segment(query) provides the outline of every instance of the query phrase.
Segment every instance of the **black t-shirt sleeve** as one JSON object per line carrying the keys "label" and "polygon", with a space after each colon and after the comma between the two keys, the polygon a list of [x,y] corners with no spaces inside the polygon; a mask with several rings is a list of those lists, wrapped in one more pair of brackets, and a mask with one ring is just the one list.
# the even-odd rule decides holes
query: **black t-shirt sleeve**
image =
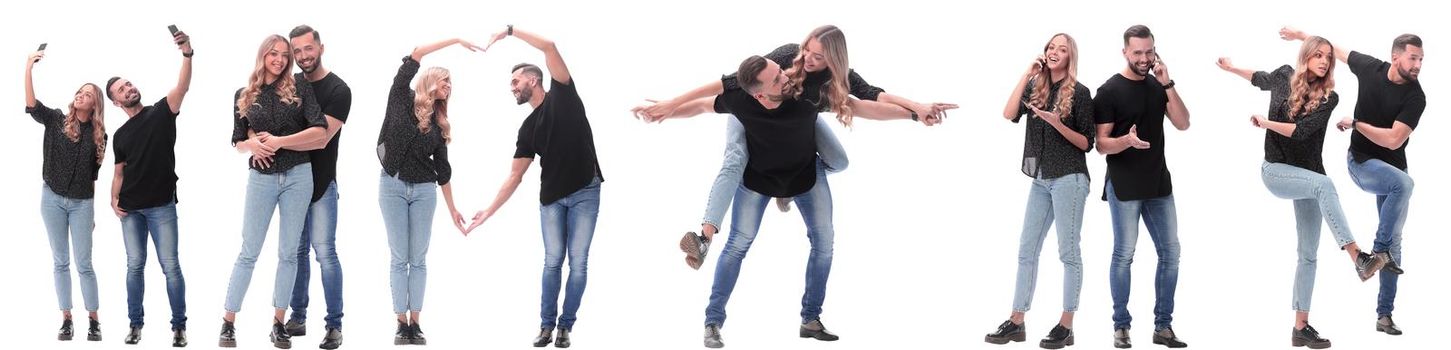
{"label": "black t-shirt sleeve", "polygon": [[1294,69],[1288,65],[1284,65],[1272,72],[1257,71],[1253,74],[1250,80],[1252,85],[1259,88],[1263,91],[1271,91],[1278,84],[1284,82],[1288,82],[1293,75]]}
{"label": "black t-shirt sleeve", "polygon": [[848,73],[848,84],[851,95],[863,100],[877,100],[879,94],[885,92],[884,89],[871,85],[852,69]]}
{"label": "black t-shirt sleeve", "polygon": [[571,79],[571,83],[566,83],[551,79],[551,90],[547,93],[554,94],[562,94],[561,97],[574,97],[578,96],[574,79]]}
{"label": "black t-shirt sleeve", "polygon": [[1356,51],[1352,51],[1348,55],[1346,63],[1354,74],[1358,76],[1363,76],[1369,74],[1374,74],[1384,62],[1371,56]]}
{"label": "black t-shirt sleeve", "polygon": [[533,147],[534,124],[535,120],[530,118],[525,120],[519,129],[516,144],[516,150],[512,158],[534,158],[537,153]]}
{"label": "black t-shirt sleeve", "polygon": [[1097,95],[1094,99],[1093,105],[1094,107],[1094,120],[1096,124],[1110,124],[1116,122],[1117,114],[1112,100],[1113,96],[1108,86],[1100,86]]}
{"label": "black t-shirt sleeve", "polygon": [[35,121],[48,127],[55,127],[61,125],[64,119],[64,115],[61,110],[49,108],[37,99],[35,106],[26,108],[26,113],[30,114]]}
{"label": "black t-shirt sleeve", "polygon": [[1396,121],[1402,122],[1412,129],[1415,129],[1418,125],[1419,120],[1426,107],[1426,98],[1423,92],[1418,92],[1408,97],[1407,102],[1396,117]]}
{"label": "black t-shirt sleeve", "polygon": [[346,123],[351,107],[351,91],[349,86],[344,83],[340,83],[329,92],[331,96],[329,105],[324,108],[323,112],[326,116],[330,116],[342,122]]}
{"label": "black t-shirt sleeve", "polygon": [[126,157],[127,153],[126,150],[129,145],[121,141],[130,141],[118,139],[113,143],[111,148],[114,155],[113,164],[120,164],[125,162]]}
{"label": "black t-shirt sleeve", "polygon": [[232,119],[234,123],[232,136],[231,137],[231,142],[234,146],[238,143],[246,140],[249,138],[247,132],[248,128],[249,128],[247,120],[241,116],[237,103],[241,96],[241,89],[238,89],[234,96],[234,100],[233,107],[234,115]]}
{"label": "black t-shirt sleeve", "polygon": [[1069,127],[1086,137],[1088,147],[1082,151],[1087,152],[1093,149],[1093,145],[1095,140],[1096,126],[1094,118],[1095,110],[1095,104],[1087,87],[1080,83],[1075,87]]}
{"label": "black t-shirt sleeve", "polygon": [[297,96],[301,101],[301,123],[305,128],[318,127],[327,128],[327,122],[321,110],[314,90],[311,83],[305,80],[294,80]]}
{"label": "black t-shirt sleeve", "polygon": [[1326,128],[1334,108],[1338,105],[1338,94],[1332,91],[1328,98],[1324,101],[1312,112],[1298,116],[1294,120],[1296,127],[1294,131],[1290,136],[1292,139],[1301,141],[1307,140],[1314,134]]}
{"label": "black t-shirt sleeve", "polygon": [[152,106],[157,112],[165,115],[169,117],[168,119],[173,119],[173,124],[175,117],[179,116],[179,112],[175,113],[172,112],[168,101],[167,97],[164,97],[161,99]]}
{"label": "black t-shirt sleeve", "polygon": [[732,113],[730,106],[727,100],[729,94],[723,94],[715,97],[713,101],[713,108],[715,113],[722,114],[727,114]]}

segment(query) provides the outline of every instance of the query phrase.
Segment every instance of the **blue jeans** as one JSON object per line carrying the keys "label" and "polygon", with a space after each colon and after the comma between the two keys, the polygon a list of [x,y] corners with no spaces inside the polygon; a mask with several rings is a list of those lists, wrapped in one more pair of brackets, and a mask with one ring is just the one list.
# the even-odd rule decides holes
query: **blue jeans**
{"label": "blue jeans", "polygon": [[[719,229],[724,218],[726,210],[731,203],[732,195],[741,184],[743,173],[749,157],[747,149],[744,127],[734,115],[727,117],[726,138],[726,145],[722,167],[709,193],[703,222]],[[817,152],[829,175],[846,170],[849,163],[847,154],[825,118],[817,117],[815,134]]]}
{"label": "blue jeans", "polygon": [[47,231],[53,259],[53,271],[55,288],[61,310],[68,311],[72,309],[72,291],[70,271],[71,249],[75,251],[75,261],[86,310],[92,312],[97,311],[99,306],[97,281],[92,264],[92,238],[95,225],[93,199],[73,199],[56,194],[43,184],[41,206],[41,217]]}
{"label": "blue jeans", "polygon": [[562,267],[567,255],[570,270],[565,291],[563,313],[558,315],[557,325],[560,329],[571,330],[587,284],[587,266],[589,251],[599,212],[601,179],[596,177],[589,185],[555,202],[540,206],[541,229],[545,252],[545,257],[541,280],[542,286],[540,310],[541,328],[555,328],[559,304],[558,300],[561,288]]}
{"label": "blue jeans", "polygon": [[1180,246],[1177,234],[1177,217],[1173,195],[1143,200],[1121,201],[1115,196],[1111,180],[1106,189],[1113,224],[1114,246],[1110,268],[1110,282],[1114,313],[1112,317],[1115,329],[1129,329],[1132,318],[1127,308],[1131,286],[1131,268],[1139,231],[1139,220],[1141,216],[1155,246],[1158,257],[1155,280],[1155,331],[1171,327],[1175,290],[1177,285],[1180,251]]}
{"label": "blue jeans", "polygon": [[[1379,218],[1373,252],[1389,252],[1395,262],[1400,266],[1404,266],[1401,253],[1402,230],[1406,221],[1410,198],[1415,186],[1412,178],[1405,172],[1380,160],[1372,159],[1358,164],[1347,155],[1348,169],[1353,180],[1362,190],[1376,195]],[[1399,274],[1383,273],[1380,276],[1380,289],[1378,298],[1377,313],[1381,316],[1389,316],[1393,312]]]}
{"label": "blue jeans", "polygon": [[120,219],[123,239],[127,257],[127,273],[126,277],[128,312],[131,327],[143,327],[144,311],[142,305],[145,287],[144,269],[147,258],[146,239],[150,237],[166,280],[166,287],[172,314],[170,322],[173,330],[186,330],[186,322],[185,283],[179,263],[178,252],[178,226],[175,200],[170,203],[162,206],[127,211],[127,215]]}
{"label": "blue jeans", "polygon": [[[802,299],[801,317],[803,323],[818,319],[821,313],[833,257],[834,236],[832,199],[824,165],[818,164],[816,185],[810,190],[794,197],[806,226],[811,249],[808,259],[805,280],[805,292]],[[757,193],[742,186],[737,189],[732,210],[732,225],[729,238],[718,260],[706,314],[705,324],[723,326],[726,316],[725,307],[739,277],[742,262],[758,232],[765,209],[771,197]]]}
{"label": "blue jeans", "polygon": [[1317,265],[1317,258],[1322,219],[1330,228],[1337,242],[1337,248],[1355,242],[1340,204],[1337,192],[1331,179],[1324,175],[1292,165],[1265,162],[1262,166],[1262,178],[1265,185],[1275,197],[1293,200],[1298,234],[1298,265],[1296,271],[1292,304],[1294,311],[1309,312],[1311,304]]}
{"label": "blue jeans", "polygon": [[300,322],[306,321],[306,310],[309,304],[310,264],[309,260],[309,250],[316,250],[327,309],[326,327],[341,330],[341,323],[343,304],[342,296],[343,276],[340,263],[336,251],[336,237],[338,198],[337,182],[328,183],[327,190],[321,198],[310,204],[300,239],[300,243],[297,255],[298,263],[297,276],[294,284],[291,305],[293,311],[291,319]]}
{"label": "blue jeans", "polygon": [[1089,190],[1089,180],[1086,174],[1071,174],[1053,179],[1036,178],[1032,180],[1018,253],[1018,266],[1013,304],[1013,311],[1025,312],[1030,309],[1036,284],[1040,253],[1050,225],[1056,226],[1060,260],[1064,265],[1063,290],[1063,311],[1072,313],[1078,309],[1082,280],[1082,262],[1079,246],[1084,207]]}
{"label": "blue jeans", "polygon": [[311,164],[304,163],[278,174],[263,174],[253,170],[249,171],[242,232],[242,246],[231,273],[224,307],[228,311],[238,313],[249,286],[257,258],[260,254],[275,209],[279,214],[278,264],[276,269],[272,304],[275,309],[286,309],[291,298],[297,273],[297,252],[313,188]]}
{"label": "blue jeans", "polygon": [[421,312],[427,276],[426,257],[431,237],[432,224],[437,202],[437,184],[432,182],[418,183],[409,183],[383,172],[380,177],[379,204],[385,224],[390,252],[390,285],[394,313]]}

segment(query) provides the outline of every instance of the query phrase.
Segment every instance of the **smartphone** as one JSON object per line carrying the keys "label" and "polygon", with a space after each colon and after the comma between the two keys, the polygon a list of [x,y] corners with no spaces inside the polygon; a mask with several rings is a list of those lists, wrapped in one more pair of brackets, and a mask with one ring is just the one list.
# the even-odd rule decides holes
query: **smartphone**
{"label": "smartphone", "polygon": [[168,28],[171,34],[174,36],[179,32],[179,30],[177,26],[173,24],[174,25],[169,25]]}
{"label": "smartphone", "polygon": [[37,50],[38,51],[45,51],[47,47],[48,43],[43,43],[41,44],[40,44]]}
{"label": "smartphone", "polygon": [[1153,72],[1160,60],[1161,59],[1157,51],[1155,51],[1153,55],[1153,59],[1149,64],[1148,70],[1149,72]]}

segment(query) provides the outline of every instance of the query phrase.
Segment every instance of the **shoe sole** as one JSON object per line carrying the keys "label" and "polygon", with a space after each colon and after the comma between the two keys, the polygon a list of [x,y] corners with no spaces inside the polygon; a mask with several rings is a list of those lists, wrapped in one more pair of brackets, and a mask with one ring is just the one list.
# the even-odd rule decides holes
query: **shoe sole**
{"label": "shoe sole", "polygon": [[569,348],[571,344],[571,343],[566,342],[564,343],[556,342],[555,345],[556,348]]}
{"label": "shoe sole", "polygon": [[1025,333],[1016,333],[1006,337],[994,337],[990,335],[985,337],[985,342],[993,344],[1001,345],[1006,344],[1010,342],[1023,342],[1027,339]]}
{"label": "shoe sole", "polygon": [[73,340],[73,336],[59,335],[58,335],[57,339],[60,341],[69,341]]}
{"label": "shoe sole", "polygon": [[235,340],[221,340],[223,341],[219,341],[219,347],[228,348],[234,348],[238,345],[237,344]]}
{"label": "shoe sole", "polygon": [[1401,335],[1402,332],[1378,323],[1377,323],[1376,327],[1376,331],[1379,332],[1385,333],[1389,335]]}
{"label": "shoe sole", "polygon": [[1167,340],[1163,338],[1156,337],[1153,339],[1152,343],[1156,345],[1163,345],[1169,348],[1184,348],[1188,346],[1186,345],[1168,344]]}
{"label": "shoe sole", "polygon": [[540,348],[545,347],[552,343],[552,339],[541,342],[537,342],[533,343],[533,347]]}
{"label": "shoe sole", "polygon": [[1331,342],[1319,343],[1310,343],[1306,341],[1298,339],[1292,339],[1292,347],[1307,347],[1311,349],[1325,349],[1331,347]]}
{"label": "shoe sole", "polygon": [[320,344],[318,348],[323,349],[330,350],[337,349],[342,345],[341,341],[334,345],[329,345],[325,342],[328,340],[324,340],[324,343]]}
{"label": "shoe sole", "polygon": [[1124,344],[1122,345],[1115,343],[1114,347],[1120,349],[1125,349],[1132,348],[1132,344]]}
{"label": "shoe sole", "polygon": [[1046,349],[1061,349],[1065,347],[1074,345],[1074,337],[1071,336],[1065,339],[1064,343],[1060,344],[1056,343],[1051,343],[1044,341],[1040,341],[1040,347]]}
{"label": "shoe sole", "polygon": [[411,341],[407,339],[396,339],[395,337],[394,344],[395,345],[410,345]]}
{"label": "shoe sole", "polygon": [[87,341],[101,341],[102,339],[102,337],[98,335],[92,336],[87,335]]}
{"label": "shoe sole", "polygon": [[290,349],[292,344],[288,343],[283,343],[273,342],[274,347],[280,349]]}
{"label": "shoe sole", "polygon": [[427,345],[427,341],[425,340],[414,339],[409,342],[409,345]]}
{"label": "shoe sole", "polygon": [[718,344],[705,344],[703,345],[707,348],[714,348],[712,349],[723,348],[724,346],[724,344],[722,343]]}
{"label": "shoe sole", "polygon": [[840,340],[839,337],[831,338],[824,338],[817,335],[821,333],[811,333],[809,334],[804,332],[800,334],[800,338],[809,338],[821,341],[827,341],[827,342]]}
{"label": "shoe sole", "polygon": [[693,269],[698,270],[703,264],[706,253],[699,250],[700,242],[704,240],[692,232],[687,232],[681,239],[679,243],[679,247],[686,255],[686,264]]}

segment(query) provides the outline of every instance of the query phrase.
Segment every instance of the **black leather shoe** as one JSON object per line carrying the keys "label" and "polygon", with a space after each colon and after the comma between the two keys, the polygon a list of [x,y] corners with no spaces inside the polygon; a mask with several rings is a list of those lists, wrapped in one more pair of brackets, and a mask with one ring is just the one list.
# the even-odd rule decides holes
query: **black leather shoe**
{"label": "black leather shoe", "polygon": [[819,319],[802,324],[800,327],[799,334],[800,338],[813,338],[822,341],[835,341],[840,338],[826,329]]}
{"label": "black leather shoe", "polygon": [[410,340],[410,344],[415,345],[427,345],[427,341],[425,337],[424,333],[421,329],[419,324],[415,321],[410,325],[412,336]]}
{"label": "black leather shoe", "polygon": [[173,341],[172,346],[177,348],[186,347],[188,344],[187,338],[184,329],[173,329]]}
{"label": "black leather shoe", "polygon": [[1372,277],[1385,266],[1386,262],[1385,258],[1379,255],[1360,252],[1355,260],[1354,265],[1361,280],[1364,281]]}
{"label": "black leather shoe", "polygon": [[1131,348],[1132,346],[1128,328],[1119,328],[1114,331],[1114,348],[1124,349]]}
{"label": "black leather shoe", "polygon": [[1292,330],[1292,346],[1297,347],[1307,347],[1311,349],[1322,349],[1329,348],[1331,344],[1330,340],[1320,337],[1319,333],[1314,328],[1307,324],[1303,329]]}
{"label": "black leather shoe", "polygon": [[985,342],[995,344],[1006,344],[1011,341],[1014,342],[1022,342],[1026,340],[1024,328],[1025,324],[1015,324],[1008,320],[999,325],[996,331],[986,335]]}
{"label": "black leather shoe", "polygon": [[235,334],[236,330],[233,322],[224,319],[219,337],[219,347],[228,348],[235,348],[237,345]]}
{"label": "black leather shoe", "polygon": [[286,330],[284,323],[274,319],[274,323],[272,327],[272,331],[269,335],[270,340],[276,348],[283,349],[290,349],[291,345],[290,336]]}
{"label": "black leather shoe", "polygon": [[397,323],[397,329],[395,333],[394,345],[407,345],[411,344],[412,337],[412,327],[403,321],[399,320]]}
{"label": "black leather shoe", "polygon": [[291,319],[284,324],[284,328],[289,335],[295,337],[306,336],[306,327],[304,321],[300,321],[295,319]]}
{"label": "black leather shoe", "polygon": [[141,339],[142,335],[140,326],[131,326],[128,334],[123,341],[125,344],[132,345],[138,344]]}
{"label": "black leather shoe", "polygon": [[1163,345],[1169,348],[1184,348],[1188,346],[1186,343],[1178,339],[1172,328],[1167,328],[1167,327],[1154,333],[1153,336],[1152,343],[1158,345]]}
{"label": "black leather shoe", "polygon": [[57,339],[60,341],[69,341],[73,339],[74,333],[73,327],[73,323],[71,319],[64,319],[61,328],[59,329]]}
{"label": "black leather shoe", "polygon": [[1046,349],[1061,349],[1067,346],[1074,345],[1074,336],[1071,329],[1064,327],[1060,324],[1051,329],[1048,335],[1040,341],[1040,347]]}
{"label": "black leather shoe", "polygon": [[89,319],[89,326],[87,336],[87,341],[101,341],[102,337],[100,328],[100,323],[94,319]]}
{"label": "black leather shoe", "polygon": [[1394,322],[1391,318],[1391,316],[1387,315],[1379,318],[1376,324],[1376,331],[1385,333],[1389,335],[1401,335],[1403,334],[1401,330]]}
{"label": "black leather shoe", "polygon": [[320,349],[337,349],[342,345],[343,339],[342,333],[339,329],[331,328],[326,328],[326,332],[322,342],[319,346]]}
{"label": "black leather shoe", "polygon": [[1404,273],[1403,269],[1399,267],[1393,256],[1386,252],[1380,252],[1374,254],[1381,256],[1386,262],[1382,270],[1384,272],[1388,272],[1393,273],[1399,275]]}
{"label": "black leather shoe", "polygon": [[544,347],[552,342],[552,328],[541,328],[540,331],[536,337],[533,342],[533,347]]}
{"label": "black leather shoe", "polygon": [[557,332],[554,343],[556,348],[567,348],[571,346],[570,334],[570,330],[562,328],[559,328]]}

